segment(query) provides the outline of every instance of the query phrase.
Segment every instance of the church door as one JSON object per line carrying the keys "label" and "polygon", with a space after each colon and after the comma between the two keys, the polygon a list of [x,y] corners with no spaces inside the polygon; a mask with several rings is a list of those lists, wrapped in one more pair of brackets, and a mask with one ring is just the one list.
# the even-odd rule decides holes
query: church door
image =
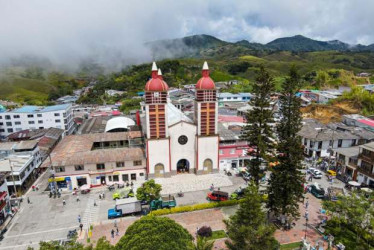
{"label": "church door", "polygon": [[158,163],[155,167],[155,176],[156,178],[160,178],[164,177],[164,165],[159,163],[159,165]]}
{"label": "church door", "polygon": [[188,173],[189,171],[189,161],[185,159],[182,159],[178,161],[177,166],[177,173]]}
{"label": "church door", "polygon": [[203,166],[203,170],[205,174],[212,173],[213,171],[213,165],[212,160],[208,159],[204,160]]}

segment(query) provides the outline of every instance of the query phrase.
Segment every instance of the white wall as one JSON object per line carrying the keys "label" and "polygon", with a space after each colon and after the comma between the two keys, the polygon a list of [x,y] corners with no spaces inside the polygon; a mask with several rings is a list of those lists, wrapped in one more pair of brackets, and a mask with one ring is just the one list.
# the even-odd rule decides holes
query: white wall
{"label": "white wall", "polygon": [[169,140],[167,137],[166,139],[150,140],[147,141],[147,147],[149,163],[149,174],[153,174],[155,173],[154,168],[156,164],[160,163],[164,165],[164,172],[166,173],[170,172],[169,169]]}
{"label": "white wall", "polygon": [[[172,170],[177,170],[177,164],[179,160],[184,159],[188,160],[189,164],[190,172],[195,168],[195,157],[196,155],[195,150],[196,130],[196,126],[185,122],[181,122],[169,128],[171,148],[171,166]],[[184,145],[179,144],[178,139],[182,135],[187,136],[188,140],[186,144]]]}
{"label": "white wall", "polygon": [[198,159],[198,170],[203,170],[203,164],[204,160],[209,159],[211,159],[213,163],[213,169],[218,169],[218,167],[219,163],[217,162],[218,158],[218,150],[219,140],[218,136],[210,136],[206,137],[198,137],[197,141]]}

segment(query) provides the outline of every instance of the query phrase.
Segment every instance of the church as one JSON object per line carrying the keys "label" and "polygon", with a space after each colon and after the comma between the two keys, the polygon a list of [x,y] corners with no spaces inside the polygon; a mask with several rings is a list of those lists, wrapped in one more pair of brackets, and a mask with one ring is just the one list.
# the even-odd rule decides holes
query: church
{"label": "church", "polygon": [[217,92],[214,81],[210,78],[208,65],[205,61],[202,70],[202,76],[198,81],[195,88],[194,113],[193,120],[188,117],[168,100],[168,85],[162,78],[161,70],[157,69],[155,61],[152,66],[151,79],[145,84],[145,99],[142,117],[142,126],[145,138],[147,163],[146,170],[149,178],[160,178],[185,173],[204,174],[215,173],[219,171],[219,138],[217,130],[218,111]]}

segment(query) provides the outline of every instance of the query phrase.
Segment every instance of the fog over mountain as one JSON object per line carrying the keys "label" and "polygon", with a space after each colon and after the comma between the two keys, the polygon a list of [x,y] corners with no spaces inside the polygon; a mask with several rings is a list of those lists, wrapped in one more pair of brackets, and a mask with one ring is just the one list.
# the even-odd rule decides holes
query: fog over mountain
{"label": "fog over mountain", "polygon": [[362,44],[366,45],[374,43],[374,16],[371,12],[374,8],[374,1],[368,0],[334,0],[297,1],[285,0],[248,0],[228,1],[210,0],[206,1],[192,0],[185,1],[165,0],[154,1],[116,0],[107,1],[97,0],[30,0],[18,1],[0,0],[0,62],[8,62],[10,58],[18,58],[24,55],[41,57],[53,64],[66,64],[72,67],[84,59],[92,59],[108,67],[119,68],[130,63],[137,63],[152,60],[152,53],[144,44],[151,41],[176,38],[196,34],[209,34],[225,41],[233,42],[245,39],[251,42],[267,43],[277,38],[300,34],[314,39],[327,41],[336,39],[351,44]]}

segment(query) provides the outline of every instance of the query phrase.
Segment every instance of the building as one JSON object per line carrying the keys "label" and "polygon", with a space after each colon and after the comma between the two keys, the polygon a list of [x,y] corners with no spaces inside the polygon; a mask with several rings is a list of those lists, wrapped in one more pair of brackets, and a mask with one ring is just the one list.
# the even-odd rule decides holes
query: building
{"label": "building", "polygon": [[11,209],[10,202],[9,203],[10,198],[8,192],[6,181],[7,174],[1,173],[0,174],[0,227],[5,222],[8,216]]}
{"label": "building", "polygon": [[36,178],[39,166],[40,166],[42,161],[42,157],[39,149],[37,140],[29,140],[31,141],[11,142],[0,143],[0,173],[7,174],[6,183],[10,194],[14,193],[14,183],[17,190],[22,192],[26,190]]}
{"label": "building", "polygon": [[220,158],[219,166],[221,170],[226,170],[228,171],[236,168],[245,166],[245,160],[249,160],[250,158],[248,154],[251,150],[246,141],[240,139],[240,132],[236,133],[230,130],[222,123],[218,123],[218,128],[220,140],[219,147],[219,160]]}
{"label": "building", "polygon": [[359,146],[355,146],[353,147],[341,148],[333,149],[334,155],[336,160],[336,164],[337,178],[341,179],[343,181],[347,182],[350,180],[357,180],[357,168],[358,164]]}
{"label": "building", "polygon": [[157,66],[153,62],[152,69],[152,78],[145,84],[145,92],[144,113],[142,121],[142,125],[146,140],[147,166],[147,172],[149,177],[167,177],[178,174],[187,173],[201,174],[218,172],[219,168],[219,156],[218,152],[219,140],[217,124],[218,116],[217,90],[213,81],[209,76],[209,70],[208,65],[205,61],[202,71],[202,76],[197,83],[195,87],[194,115],[193,120],[186,116],[181,111],[168,101],[168,85],[162,78],[161,72],[157,70]]}
{"label": "building", "polygon": [[358,165],[357,172],[358,172],[357,176],[357,180],[359,183],[368,185],[369,187],[374,188],[374,142],[372,142],[367,144],[361,145],[359,146]]}
{"label": "building", "polygon": [[252,94],[248,93],[242,93],[234,94],[225,92],[223,93],[219,93],[218,96],[218,100],[221,102],[249,102],[252,97]]}
{"label": "building", "polygon": [[77,134],[101,133],[107,132],[119,132],[132,131],[139,130],[138,125],[137,127],[135,123],[131,118],[122,116],[113,117],[111,116],[96,116],[98,117],[93,117],[89,118],[83,122],[83,123],[79,128],[77,132]]}
{"label": "building", "polygon": [[357,114],[352,114],[350,115],[343,115],[343,123],[344,123],[349,126],[353,126],[365,128],[369,130],[374,131],[374,120],[368,118],[364,116]]}
{"label": "building", "polygon": [[31,129],[29,130],[49,128],[52,127],[57,128],[64,129],[66,134],[70,134],[74,132],[75,128],[73,120],[72,105],[70,104],[64,104],[60,105],[50,106],[45,107],[33,106],[24,106],[20,108],[0,113],[0,137],[4,138],[10,134],[24,130]]}
{"label": "building", "polygon": [[104,133],[75,135],[65,136],[51,154],[51,161],[46,160],[43,164],[43,168],[51,165],[54,172],[55,178],[51,178],[50,182],[56,181],[57,186],[62,189],[69,190],[80,187],[85,184],[92,186],[98,186],[109,183],[133,181],[144,181],[146,176],[146,162],[143,139],[140,131],[132,131],[128,132]]}
{"label": "building", "polygon": [[313,119],[304,119],[302,128],[298,134],[302,137],[302,142],[304,146],[304,153],[311,157],[326,157],[330,156],[331,149],[351,147],[357,145],[358,141],[360,137],[351,133],[348,131],[341,131],[332,129],[324,125]]}
{"label": "building", "polygon": [[127,92],[125,91],[121,91],[115,90],[109,89],[111,90],[105,90],[105,94],[111,97],[116,96],[120,96],[124,94],[125,93]]}

